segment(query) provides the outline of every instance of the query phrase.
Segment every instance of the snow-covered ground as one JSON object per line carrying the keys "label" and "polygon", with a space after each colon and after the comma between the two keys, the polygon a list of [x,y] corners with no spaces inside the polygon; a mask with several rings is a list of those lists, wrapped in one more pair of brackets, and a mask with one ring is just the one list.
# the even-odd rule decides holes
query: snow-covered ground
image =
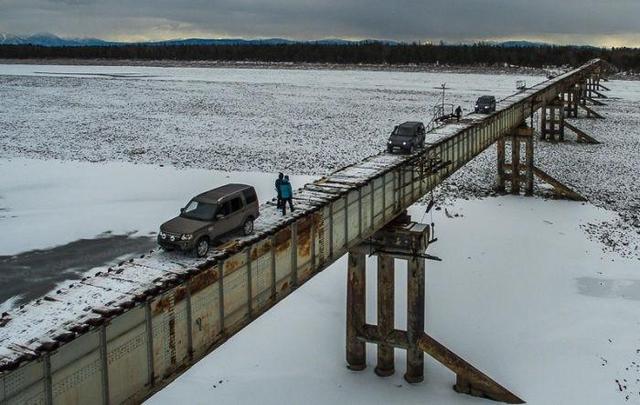
{"label": "snow-covered ground", "polygon": [[431,120],[430,108],[440,99],[439,86],[445,82],[449,88],[447,102],[462,105],[468,112],[478,96],[489,93],[504,97],[514,92],[516,80],[525,79],[532,83],[540,81],[541,77],[499,75],[393,72],[264,69],[210,69],[176,68],[0,65],[0,156],[70,159],[88,161],[116,160],[223,170],[278,172],[284,165],[290,172],[315,175],[358,161],[380,151],[394,125],[407,120]]}
{"label": "snow-covered ground", "polygon": [[[580,227],[583,223],[609,220],[614,214],[587,204],[509,196],[482,200],[458,200],[448,209],[452,219],[443,210],[433,212],[439,241],[428,250],[444,262],[427,262],[426,331],[531,404],[606,404],[640,402],[640,311],[640,285],[637,261],[621,258],[616,253],[602,253],[598,243],[588,240]],[[345,368],[345,320],[346,262],[343,258],[207,356],[146,403],[161,405],[184,401],[195,404],[296,403],[316,404],[337,403],[361,404],[490,403],[479,399],[456,394],[451,388],[455,375],[433,361],[427,361],[425,383],[409,386],[403,379],[405,352],[396,350],[396,375],[383,380],[374,374],[375,349],[368,345],[368,369],[354,373]],[[406,267],[397,262],[396,328],[406,327]],[[368,322],[376,323],[374,259],[369,259],[368,286]],[[414,218],[421,219],[424,207],[413,208]]]}
{"label": "snow-covered ground", "polygon": [[[201,169],[181,169],[123,162],[94,163],[71,161],[13,158],[0,160],[0,287],[0,313],[59,287],[66,287],[70,281],[104,270],[115,263],[156,247],[155,236],[160,224],[178,214],[179,208],[184,206],[190,198],[201,192],[231,182],[254,184],[261,203],[274,197],[273,184],[276,174],[264,173],[226,172]],[[299,187],[313,180],[312,176],[298,176],[291,174],[293,186]]]}
{"label": "snow-covered ground", "polygon": [[[82,239],[96,240],[109,234],[147,238],[195,193],[231,181],[254,183],[263,202],[272,196],[273,172],[308,175],[293,178],[296,187],[330,170],[380,151],[392,126],[403,120],[430,119],[427,107],[438,102],[440,83],[448,83],[447,101],[469,109],[477,96],[487,93],[504,96],[512,93],[516,80],[525,79],[531,84],[543,78],[520,76],[401,72],[259,69],[206,69],[127,67],[0,65],[0,261],[37,249],[49,251]],[[457,217],[433,211],[440,241],[430,249],[445,262],[428,262],[427,331],[530,403],[631,403],[640,401],[639,275],[638,244],[640,185],[640,82],[608,82],[615,99],[605,100],[609,105],[595,108],[609,118],[605,121],[579,120],[577,125],[605,143],[599,146],[537,143],[536,165],[574,186],[600,208],[590,204],[511,197],[473,199],[489,195],[495,172],[495,151],[491,148],[455,175],[442,189],[438,202]],[[405,355],[398,350],[397,376],[380,380],[371,370],[355,374],[344,369],[345,262],[341,262],[318,276],[238,334],[148,402],[153,403],[246,403],[250,402],[319,403],[482,403],[478,400],[451,392],[452,374],[428,361],[426,383],[410,387],[401,378]],[[397,327],[404,327],[403,290],[397,297]],[[14,297],[0,306],[3,312],[20,301]],[[369,321],[375,322],[374,299],[369,302]],[[402,291],[406,278],[401,267],[397,284]],[[423,208],[417,205],[414,218],[421,219]],[[369,286],[374,286],[375,273],[370,271]],[[368,363],[374,365],[373,350]]]}
{"label": "snow-covered ground", "polygon": [[[232,182],[255,185],[260,201],[264,202],[274,197],[273,183],[278,173],[225,172],[200,169],[184,169],[118,162],[100,163],[15,158],[0,160],[0,255],[14,255],[24,251],[45,249],[102,234],[127,234],[133,236],[150,236],[154,237],[161,223],[179,214],[179,209],[185,205],[191,197],[204,191]],[[293,185],[299,187],[311,181],[312,176],[296,176],[291,174]]]}

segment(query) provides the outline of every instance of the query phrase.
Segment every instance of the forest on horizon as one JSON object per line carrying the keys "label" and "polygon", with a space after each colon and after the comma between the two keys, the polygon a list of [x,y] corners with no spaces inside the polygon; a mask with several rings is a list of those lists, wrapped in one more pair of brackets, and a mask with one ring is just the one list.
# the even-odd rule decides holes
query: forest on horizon
{"label": "forest on horizon", "polygon": [[0,45],[0,58],[7,59],[96,59],[119,60],[231,61],[349,64],[410,65],[432,64],[463,65],[497,65],[506,64],[531,67],[560,66],[564,65],[577,66],[591,59],[600,58],[609,62],[620,70],[636,73],[640,73],[640,49],[630,48],[604,48],[569,46],[542,46],[510,47],[486,44],[461,45],[399,44],[371,43],[342,45],[303,43],[293,44],[261,45],[158,45],[140,44],[108,46],[49,47],[29,45]]}

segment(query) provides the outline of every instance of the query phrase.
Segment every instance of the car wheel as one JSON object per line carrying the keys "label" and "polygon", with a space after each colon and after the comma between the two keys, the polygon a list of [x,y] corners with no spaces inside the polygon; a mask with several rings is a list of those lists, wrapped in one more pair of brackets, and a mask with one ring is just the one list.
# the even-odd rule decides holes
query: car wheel
{"label": "car wheel", "polygon": [[253,233],[254,229],[254,222],[253,218],[248,218],[245,222],[243,226],[243,233],[246,237],[247,236]]}
{"label": "car wheel", "polygon": [[208,238],[204,237],[202,237],[197,241],[195,249],[195,252],[198,257],[204,257],[208,253],[209,247],[209,242]]}

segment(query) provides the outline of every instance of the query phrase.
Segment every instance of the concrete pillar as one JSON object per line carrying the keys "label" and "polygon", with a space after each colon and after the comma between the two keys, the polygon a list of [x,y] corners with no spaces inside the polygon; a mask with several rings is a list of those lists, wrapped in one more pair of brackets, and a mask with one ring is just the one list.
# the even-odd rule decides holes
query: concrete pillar
{"label": "concrete pillar", "polygon": [[347,303],[346,326],[347,333],[346,342],[346,358],[349,369],[358,371],[366,368],[366,349],[365,342],[358,340],[358,334],[363,328],[365,323],[366,293],[366,257],[364,253],[353,252],[349,252],[348,257]]}
{"label": "concrete pillar", "polygon": [[414,257],[408,260],[408,277],[407,296],[408,300],[407,317],[407,334],[409,346],[407,350],[407,365],[406,372],[404,376],[405,380],[410,383],[416,383],[424,381],[424,354],[422,350],[418,348],[417,343],[424,332],[425,298],[425,259]]}
{"label": "concrete pillar", "polygon": [[546,101],[543,101],[542,106],[540,112],[540,140],[544,140],[546,139],[547,131],[547,105]]}
{"label": "concrete pillar", "polygon": [[526,171],[525,196],[533,196],[534,180],[534,151],[533,136],[533,132],[530,128],[530,135],[525,138],[525,159]]}
{"label": "concrete pillar", "polygon": [[541,140],[549,140],[553,141],[560,140],[560,141],[564,140],[564,104],[560,98],[559,98],[550,103],[548,103],[543,106],[541,113]]}
{"label": "concrete pillar", "polygon": [[574,85],[570,87],[566,94],[567,94],[567,99],[565,107],[565,113],[566,117],[571,118],[578,118],[578,104],[580,96],[579,97],[580,88]]}
{"label": "concrete pillar", "polygon": [[[394,278],[394,257],[382,253],[378,258],[378,329],[381,336],[385,337],[392,333],[395,328],[394,321],[394,291],[395,287]],[[378,344],[378,354],[377,367],[374,369],[376,374],[383,377],[389,376],[394,373],[394,347],[386,344]]]}
{"label": "concrete pillar", "polygon": [[505,192],[505,172],[504,168],[505,160],[505,141],[504,137],[500,137],[497,142],[497,178],[496,191],[501,192]]}
{"label": "concrete pillar", "polygon": [[520,140],[516,131],[511,134],[511,151],[512,155],[511,164],[511,194],[520,194]]}

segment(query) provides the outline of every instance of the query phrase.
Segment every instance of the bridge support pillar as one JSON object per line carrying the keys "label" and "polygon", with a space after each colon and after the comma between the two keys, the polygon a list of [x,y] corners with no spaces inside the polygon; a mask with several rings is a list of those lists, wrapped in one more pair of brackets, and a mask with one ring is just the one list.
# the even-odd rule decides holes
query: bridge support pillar
{"label": "bridge support pillar", "polygon": [[[378,309],[378,325],[381,336],[387,336],[393,332],[394,328],[394,310],[395,274],[395,264],[393,256],[381,253],[378,257],[378,267],[377,271],[378,283]],[[378,352],[377,365],[374,372],[379,376],[384,377],[392,375],[395,371],[394,362],[394,347],[388,344],[380,343],[378,346]]]}
{"label": "bridge support pillar", "polygon": [[[394,374],[394,348],[407,350],[407,363],[404,378],[410,383],[418,383],[424,380],[424,353],[430,355],[456,374],[456,382],[453,387],[456,392],[509,403],[524,403],[522,400],[425,333],[425,258],[440,260],[425,253],[431,236],[429,226],[411,221],[410,217],[405,214],[397,218],[360,245],[353,247],[349,253],[347,299],[347,366],[353,370],[365,370],[365,342],[377,344],[378,356],[375,373],[382,377]],[[395,259],[407,260],[407,331],[394,328]],[[378,262],[377,271],[378,325],[365,324],[365,266],[366,254],[377,256]]]}
{"label": "bridge support pillar", "polygon": [[[523,125],[514,130],[511,134],[499,139],[497,143],[498,165],[498,172],[496,189],[501,192],[505,192],[505,183],[509,182],[511,187],[509,191],[513,194],[520,194],[522,189],[528,197],[533,195],[534,163],[533,129]],[[506,159],[505,146],[507,142],[510,144],[511,152],[511,162],[507,164]],[[521,159],[521,145],[524,144],[525,158],[523,162]]]}
{"label": "bridge support pillar", "polygon": [[347,335],[346,340],[346,358],[349,369],[358,371],[366,368],[366,353],[365,342],[358,340],[358,331],[362,330],[365,324],[366,316],[365,308],[366,304],[366,257],[364,252],[349,252],[348,259],[347,305],[346,326]]}
{"label": "bridge support pillar", "polygon": [[557,98],[552,101],[543,105],[541,112],[540,137],[541,140],[559,141],[564,141],[564,104],[560,98]]}
{"label": "bridge support pillar", "polygon": [[579,93],[580,89],[575,86],[571,86],[565,93],[561,94],[561,97],[564,103],[564,110],[566,118],[578,118],[578,103],[580,98]]}

